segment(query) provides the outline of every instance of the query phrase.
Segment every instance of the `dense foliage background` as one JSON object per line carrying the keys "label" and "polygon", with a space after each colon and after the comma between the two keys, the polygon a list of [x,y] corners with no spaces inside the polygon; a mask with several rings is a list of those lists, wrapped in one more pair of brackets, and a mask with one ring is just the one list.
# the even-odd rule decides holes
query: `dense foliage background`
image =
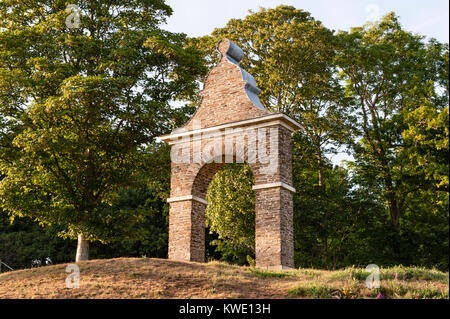
{"label": "dense foliage background", "polygon": [[[44,264],[47,257],[54,263],[73,261],[76,234],[82,232],[91,241],[89,258],[107,258],[123,256],[167,257],[168,207],[166,200],[170,187],[170,148],[154,139],[157,135],[169,132],[189,118],[199,101],[199,84],[218,58],[215,46],[220,39],[226,37],[237,43],[246,53],[241,65],[253,74],[261,90],[261,101],[270,111],[283,112],[296,119],[303,127],[293,135],[295,251],[296,266],[333,269],[353,265],[418,265],[449,270],[449,52],[447,44],[403,30],[395,13],[390,13],[380,21],[342,32],[331,31],[305,11],[287,6],[261,10],[241,19],[233,19],[224,27],[205,37],[188,39],[185,35],[166,32],[158,27],[172,11],[163,1],[109,1],[102,4],[92,1],[77,1],[81,9],[81,29],[67,29],[64,23],[67,16],[65,1],[31,1],[30,7],[12,0],[0,3],[0,183],[0,260],[15,268],[30,267],[35,259]],[[216,174],[208,190],[207,227],[207,258],[252,265],[254,258],[254,201],[252,171],[247,165],[229,165]],[[351,154],[354,160],[336,166],[330,160],[331,156],[343,151]],[[170,107],[173,100],[184,101],[184,107]]]}

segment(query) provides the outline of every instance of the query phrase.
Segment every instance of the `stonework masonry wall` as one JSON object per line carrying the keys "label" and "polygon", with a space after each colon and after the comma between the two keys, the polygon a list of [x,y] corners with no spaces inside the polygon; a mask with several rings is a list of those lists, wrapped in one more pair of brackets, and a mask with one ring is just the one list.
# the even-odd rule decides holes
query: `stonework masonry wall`
{"label": "stonework masonry wall", "polygon": [[[185,126],[162,139],[172,145],[173,154],[178,155],[187,150],[188,157],[181,161],[171,161],[171,185],[169,227],[169,259],[204,262],[205,258],[205,227],[206,193],[211,180],[216,173],[229,162],[245,162],[249,164],[255,178],[255,215],[256,265],[261,268],[282,269],[294,267],[293,207],[292,168],[291,133],[297,128],[295,122],[285,116],[275,114],[261,108],[252,93],[258,91],[251,79],[237,64],[242,56],[239,48],[227,40],[222,40],[218,46],[222,56],[217,66],[211,70],[203,91],[203,100],[193,117]],[[225,134],[224,124],[229,124],[244,131],[235,130],[231,138]],[[197,135],[203,130],[218,127],[212,135]],[[264,161],[261,154],[271,154],[271,162]],[[258,152],[253,152],[252,143],[257,146]],[[196,156],[196,149],[201,151],[202,157]],[[194,128],[195,121],[201,124]],[[249,123],[244,120],[257,120]],[[181,131],[184,137],[177,136]],[[246,87],[252,90],[249,94]],[[265,133],[265,139],[260,139]],[[258,130],[262,132],[260,137]]]}
{"label": "stonework masonry wall", "polygon": [[249,98],[244,87],[246,83],[243,78],[242,72],[239,66],[233,62],[227,56],[226,51],[230,45],[228,40],[219,42],[219,50],[222,56],[218,64],[209,73],[201,94],[202,100],[196,112],[190,121],[186,124],[185,129],[189,130],[193,130],[194,121],[200,123],[200,128],[212,127],[221,124],[255,118],[270,114],[270,112],[256,107]]}

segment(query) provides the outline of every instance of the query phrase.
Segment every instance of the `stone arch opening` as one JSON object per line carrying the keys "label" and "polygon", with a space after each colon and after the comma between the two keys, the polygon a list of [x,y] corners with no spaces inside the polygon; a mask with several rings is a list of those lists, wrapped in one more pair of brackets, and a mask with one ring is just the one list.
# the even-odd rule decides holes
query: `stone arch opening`
{"label": "stone arch opening", "polygon": [[171,185],[169,227],[169,259],[204,262],[205,258],[205,246],[204,219],[207,202],[205,199],[208,186],[216,172],[229,163],[249,163],[255,179],[255,246],[256,266],[262,268],[281,269],[294,267],[293,220],[293,194],[296,190],[292,187],[291,138],[292,132],[299,128],[299,124],[284,114],[268,112],[258,99],[259,90],[252,76],[238,65],[243,56],[242,50],[229,40],[224,39],[217,44],[221,57],[218,64],[210,71],[202,92],[203,99],[194,115],[186,125],[160,138],[171,145]]}
{"label": "stone arch opening", "polygon": [[[208,216],[207,212],[214,203],[210,199],[212,189],[211,188],[215,178],[219,178],[218,174],[223,173],[225,169],[248,167],[251,175],[249,183],[254,187],[254,174],[251,165],[245,162],[240,162],[238,163],[235,162],[231,163],[213,163],[205,164],[198,173],[193,184],[193,194],[202,198],[205,198],[208,202],[200,212],[199,220],[205,220],[204,226],[204,230],[199,229],[199,236],[201,237],[205,231],[204,248],[205,246],[205,260],[207,255],[208,241],[207,239],[208,235],[208,229],[206,223]],[[246,202],[240,202],[245,208],[251,202],[252,220],[247,226],[251,223],[250,235],[248,236],[252,238],[251,245],[248,250],[251,251],[252,258],[254,258],[255,248],[255,204],[254,200],[249,200],[246,197]],[[215,192],[216,196],[222,197],[226,197],[224,189],[216,189]],[[239,189],[236,189],[232,192],[237,194],[231,197],[238,199],[242,193]],[[234,234],[241,237],[244,230],[242,227],[235,229],[239,233]],[[226,212],[221,217],[224,219],[229,219],[230,215],[233,215]],[[251,192],[253,193],[253,197],[255,196],[255,192],[251,187]],[[198,249],[201,249],[201,240],[199,243]],[[229,185],[223,185],[225,189]],[[230,210],[235,209],[232,206]],[[213,234],[209,236],[215,236]]]}

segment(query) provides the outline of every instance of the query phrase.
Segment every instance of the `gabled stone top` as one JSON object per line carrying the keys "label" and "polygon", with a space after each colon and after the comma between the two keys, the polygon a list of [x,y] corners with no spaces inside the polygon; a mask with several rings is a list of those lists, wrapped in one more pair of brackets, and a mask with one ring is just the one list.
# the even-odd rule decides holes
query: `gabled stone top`
{"label": "gabled stone top", "polygon": [[245,83],[244,89],[246,90],[247,95],[254,105],[263,110],[266,111],[265,107],[261,103],[258,96],[261,91],[256,85],[256,83],[252,75],[239,66],[239,62],[243,59],[244,54],[243,50],[230,40],[225,39],[218,43],[217,50],[220,52],[221,56],[225,56],[228,61],[233,63],[239,68],[242,75],[242,79]]}
{"label": "gabled stone top", "polygon": [[[258,97],[261,90],[257,87],[254,78],[246,71],[238,65],[244,55],[243,50],[230,40],[223,39],[218,43],[217,48],[221,56],[217,65],[210,70],[201,93],[202,100],[194,115],[182,129],[186,131],[211,127],[238,121],[248,120],[273,114],[265,109]],[[172,133],[177,133],[177,129]]]}

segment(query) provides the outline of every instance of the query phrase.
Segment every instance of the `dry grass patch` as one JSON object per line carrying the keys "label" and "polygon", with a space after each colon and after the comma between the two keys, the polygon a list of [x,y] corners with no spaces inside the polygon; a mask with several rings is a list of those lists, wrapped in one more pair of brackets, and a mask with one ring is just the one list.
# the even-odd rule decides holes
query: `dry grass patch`
{"label": "dry grass patch", "polygon": [[0,274],[0,298],[213,298],[376,298],[381,293],[384,298],[448,298],[448,273],[419,268],[395,267],[381,270],[381,289],[366,289],[365,280],[368,274],[362,269],[349,268],[337,271],[306,269],[283,271],[274,271],[262,270],[250,267],[241,267],[220,262],[200,263],[179,262],[162,259],[140,258],[118,258],[116,259],[87,261],[78,264],[80,268],[80,288],[71,289],[66,288],[65,281],[68,275],[65,271],[67,265],[56,265],[16,271]]}

